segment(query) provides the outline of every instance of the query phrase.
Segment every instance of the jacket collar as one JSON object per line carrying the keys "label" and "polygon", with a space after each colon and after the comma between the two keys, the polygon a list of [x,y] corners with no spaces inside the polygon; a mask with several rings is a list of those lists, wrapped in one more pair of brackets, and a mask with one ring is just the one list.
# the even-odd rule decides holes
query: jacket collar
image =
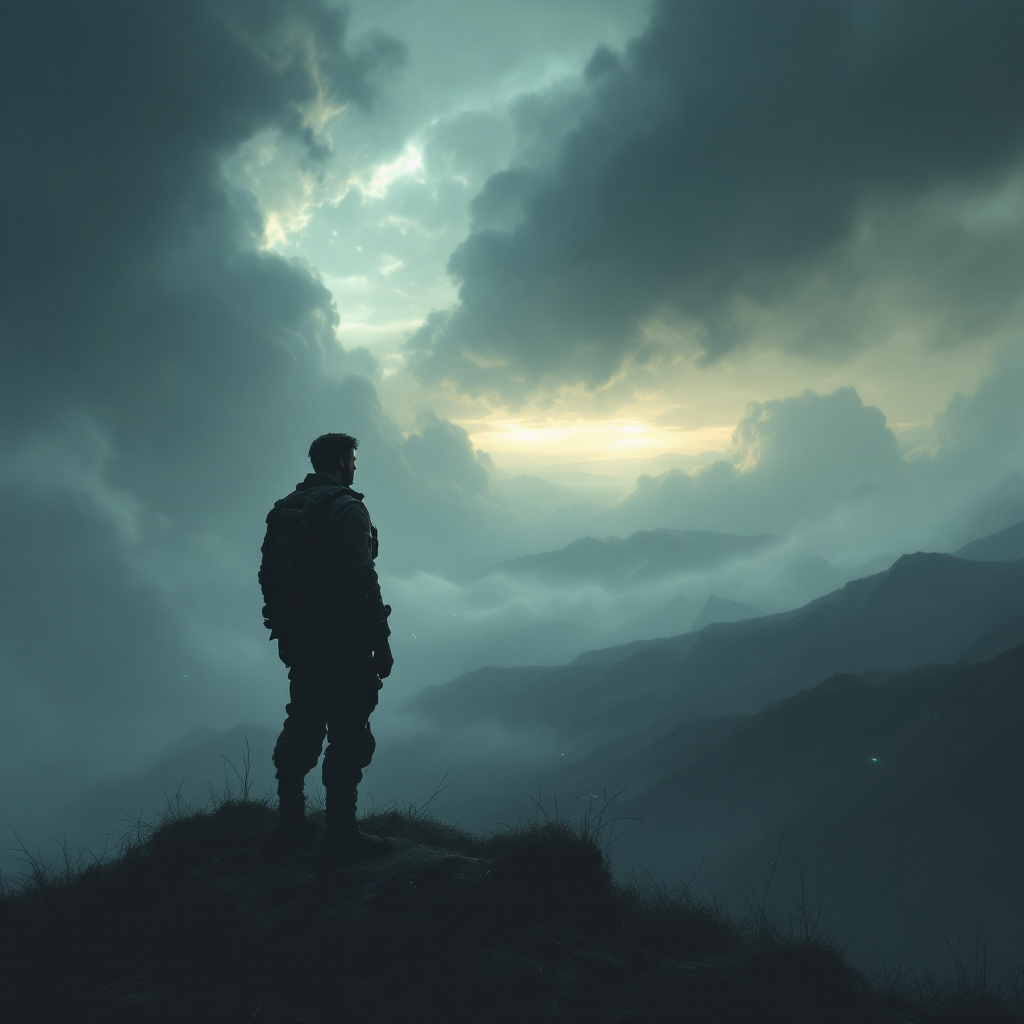
{"label": "jacket collar", "polygon": [[342,491],[361,501],[364,497],[364,494],[356,491],[352,488],[341,484],[335,477],[325,473],[309,473],[303,481],[296,485],[296,490],[301,491],[314,488],[328,487]]}

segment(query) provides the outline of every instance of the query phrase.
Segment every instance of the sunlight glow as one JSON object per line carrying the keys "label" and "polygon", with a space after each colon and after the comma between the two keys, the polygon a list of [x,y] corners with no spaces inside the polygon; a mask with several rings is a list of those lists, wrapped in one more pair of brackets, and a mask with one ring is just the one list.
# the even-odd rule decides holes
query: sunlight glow
{"label": "sunlight glow", "polygon": [[695,455],[708,451],[721,451],[730,443],[733,426],[712,426],[689,430],[643,422],[636,419],[575,420],[567,421],[506,419],[493,419],[468,426],[473,445],[489,452],[542,452],[546,454],[579,454],[588,452],[643,457],[669,452]]}

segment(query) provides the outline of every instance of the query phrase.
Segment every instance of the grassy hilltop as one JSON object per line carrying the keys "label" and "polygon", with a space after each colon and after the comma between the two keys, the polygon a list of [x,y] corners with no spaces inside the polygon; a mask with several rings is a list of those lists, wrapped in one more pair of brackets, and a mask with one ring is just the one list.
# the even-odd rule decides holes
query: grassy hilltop
{"label": "grassy hilltop", "polygon": [[773,921],[755,894],[747,921],[732,922],[708,904],[646,884],[617,885],[601,847],[602,823],[540,820],[479,838],[413,811],[390,811],[367,818],[365,826],[394,840],[395,852],[380,861],[329,868],[322,864],[317,843],[291,853],[278,849],[272,836],[277,812],[260,801],[229,800],[210,810],[173,815],[135,837],[116,859],[82,868],[36,869],[0,896],[0,955],[4,1021],[100,1021],[521,1021],[894,1022],[1000,1022],[1020,1019],[1014,991],[995,992],[984,973],[963,967],[956,983],[915,987],[897,977],[871,982],[849,967],[841,950],[804,913]]}

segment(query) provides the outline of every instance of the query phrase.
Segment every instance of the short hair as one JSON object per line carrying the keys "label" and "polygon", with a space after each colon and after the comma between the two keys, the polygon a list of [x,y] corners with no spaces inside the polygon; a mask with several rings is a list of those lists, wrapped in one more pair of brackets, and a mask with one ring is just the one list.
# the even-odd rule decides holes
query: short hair
{"label": "short hair", "polygon": [[329,433],[317,437],[312,443],[309,449],[308,456],[315,472],[334,472],[337,468],[339,461],[347,457],[358,448],[358,442],[356,438],[343,433]]}

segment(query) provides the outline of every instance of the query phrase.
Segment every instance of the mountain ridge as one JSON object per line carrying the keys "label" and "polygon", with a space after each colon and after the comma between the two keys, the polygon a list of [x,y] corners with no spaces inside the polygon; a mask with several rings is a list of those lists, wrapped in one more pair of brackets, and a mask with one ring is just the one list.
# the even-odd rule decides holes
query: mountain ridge
{"label": "mountain ridge", "polygon": [[1001,531],[975,540],[963,546],[955,552],[955,556],[967,559],[985,561],[1014,561],[1024,558],[1024,520]]}
{"label": "mountain ridge", "polygon": [[638,531],[624,538],[610,537],[603,540],[590,536],[582,537],[557,550],[521,556],[494,565],[484,571],[481,576],[499,573],[557,583],[601,582],[607,584],[641,583],[679,572],[712,568],[732,560],[757,554],[781,542],[782,538],[769,534],[746,536],[719,533],[714,531],[657,529]]}
{"label": "mountain ridge", "polygon": [[[992,956],[1014,956],[1017,921],[1024,919],[1024,820],[1017,812],[1024,793],[1024,646],[1018,646],[979,664],[921,666],[899,673],[836,676],[751,716],[724,723],[701,751],[686,734],[662,741],[660,772],[652,785],[622,800],[620,814],[644,821],[621,840],[618,856],[646,860],[658,849],[670,885],[688,874],[687,865],[707,856],[706,882],[718,891],[765,861],[784,835],[828,908],[828,922],[843,934],[895,935],[921,955],[940,958],[944,949],[935,928],[977,909],[992,945]],[[595,762],[589,778],[575,785],[617,787],[627,779],[610,776]],[[648,766],[652,754],[641,750],[633,761]]]}
{"label": "mountain ridge", "polygon": [[406,706],[412,713],[462,726],[488,719],[518,726],[541,725],[571,739],[593,729],[600,739],[666,721],[679,724],[686,720],[752,712],[838,672],[897,671],[925,663],[957,661],[969,653],[977,660],[994,654],[983,647],[994,623],[1008,623],[1008,634],[998,636],[998,643],[1024,641],[1024,563],[990,563],[962,560],[946,554],[918,553],[901,557],[889,570],[851,583],[798,609],[731,623],[713,623],[699,632],[621,648],[622,659],[602,663],[597,656],[584,656],[567,666],[512,669],[480,668],[449,683],[421,690]]}

